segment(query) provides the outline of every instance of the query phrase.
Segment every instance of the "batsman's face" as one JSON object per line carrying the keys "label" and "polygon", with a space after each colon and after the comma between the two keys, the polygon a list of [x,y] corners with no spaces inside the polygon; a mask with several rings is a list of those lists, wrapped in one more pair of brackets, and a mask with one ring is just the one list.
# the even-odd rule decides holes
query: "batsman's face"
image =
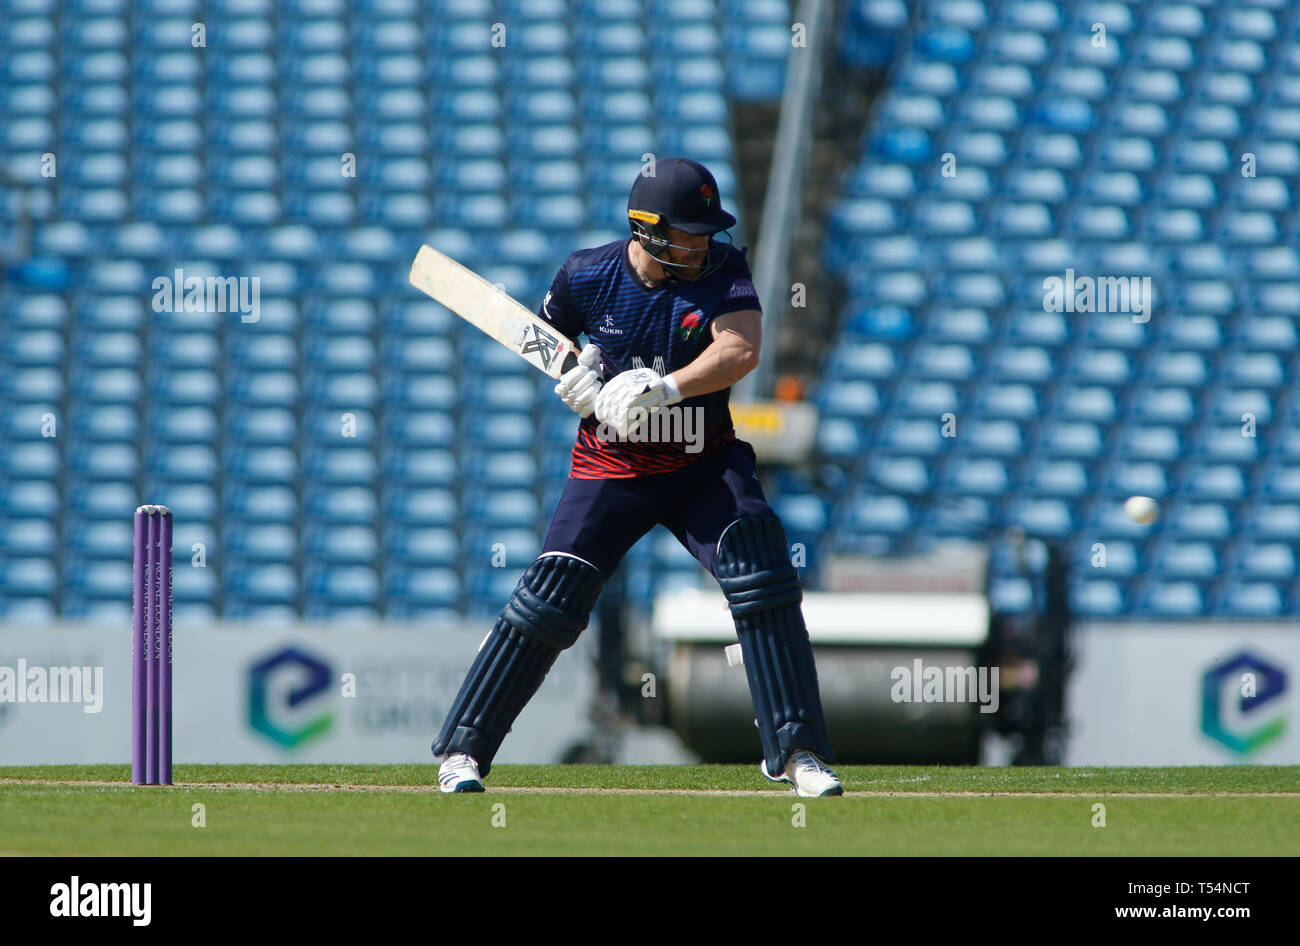
{"label": "batsman's face", "polygon": [[707,263],[709,234],[690,234],[670,226],[665,226],[664,231],[672,245],[667,252],[669,261],[687,268],[679,271],[679,275],[689,279],[695,278],[703,266]]}

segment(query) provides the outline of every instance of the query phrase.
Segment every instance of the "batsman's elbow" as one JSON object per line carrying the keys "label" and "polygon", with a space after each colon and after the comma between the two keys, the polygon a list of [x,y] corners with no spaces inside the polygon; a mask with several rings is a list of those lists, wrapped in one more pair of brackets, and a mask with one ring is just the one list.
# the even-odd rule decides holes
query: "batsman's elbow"
{"label": "batsman's elbow", "polygon": [[758,367],[760,360],[760,351],[758,346],[744,346],[736,352],[736,368],[741,378],[747,375]]}

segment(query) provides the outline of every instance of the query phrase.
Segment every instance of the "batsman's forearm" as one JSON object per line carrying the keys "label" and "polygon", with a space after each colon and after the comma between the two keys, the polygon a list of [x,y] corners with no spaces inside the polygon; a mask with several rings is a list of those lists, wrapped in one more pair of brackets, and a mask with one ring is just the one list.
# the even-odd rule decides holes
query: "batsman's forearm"
{"label": "batsman's forearm", "polygon": [[756,367],[759,359],[759,349],[740,337],[729,334],[719,337],[693,361],[684,367],[671,373],[684,399],[717,391],[733,385]]}

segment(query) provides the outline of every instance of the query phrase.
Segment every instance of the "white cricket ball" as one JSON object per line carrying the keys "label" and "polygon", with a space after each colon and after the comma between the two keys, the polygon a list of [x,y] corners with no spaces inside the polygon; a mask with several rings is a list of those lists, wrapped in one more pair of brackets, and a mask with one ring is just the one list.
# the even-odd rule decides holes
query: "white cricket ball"
{"label": "white cricket ball", "polygon": [[1160,516],[1159,506],[1153,498],[1144,496],[1131,496],[1124,502],[1124,511],[1129,518],[1138,524],[1147,525],[1154,523]]}

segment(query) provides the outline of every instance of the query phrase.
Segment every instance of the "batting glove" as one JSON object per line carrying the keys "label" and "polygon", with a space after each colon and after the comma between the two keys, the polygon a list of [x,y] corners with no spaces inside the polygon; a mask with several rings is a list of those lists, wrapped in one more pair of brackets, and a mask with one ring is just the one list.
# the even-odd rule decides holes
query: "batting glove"
{"label": "batting glove", "polygon": [[595,411],[599,421],[614,428],[620,436],[626,438],[629,430],[642,420],[652,411],[679,402],[682,396],[672,376],[661,377],[653,369],[639,368],[620,373],[605,386],[596,399]]}
{"label": "batting glove", "polygon": [[601,349],[595,344],[589,344],[579,353],[577,366],[562,375],[554,390],[568,407],[584,418],[590,415],[595,408],[597,396],[602,388],[600,367],[601,359]]}

